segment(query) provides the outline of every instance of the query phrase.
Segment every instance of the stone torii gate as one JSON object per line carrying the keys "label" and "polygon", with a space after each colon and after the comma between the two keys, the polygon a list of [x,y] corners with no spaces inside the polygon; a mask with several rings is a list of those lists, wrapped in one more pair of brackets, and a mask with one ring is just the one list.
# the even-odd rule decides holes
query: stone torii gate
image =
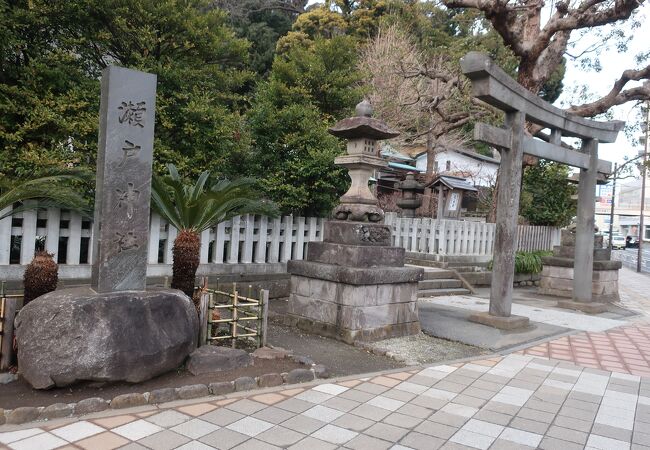
{"label": "stone torii gate", "polygon": [[[598,142],[613,143],[625,122],[618,121],[600,122],[582,118],[557,108],[528,91],[511,78],[486,55],[478,52],[470,52],[460,60],[463,73],[471,80],[473,96],[505,112],[505,128],[500,128],[481,123],[476,124],[474,138],[497,148],[501,154],[493,267],[489,312],[471,315],[470,320],[503,329],[519,328],[528,325],[528,317],[511,315],[517,224],[522,174],[523,153],[580,168],[573,290],[573,306],[580,310],[580,305],[592,304],[592,287],[594,240],[595,191],[598,173],[611,174],[611,163],[598,159]],[[550,130],[550,134],[539,140],[525,134],[525,122],[531,122]],[[582,139],[581,151],[568,149],[560,145],[563,136]]]}

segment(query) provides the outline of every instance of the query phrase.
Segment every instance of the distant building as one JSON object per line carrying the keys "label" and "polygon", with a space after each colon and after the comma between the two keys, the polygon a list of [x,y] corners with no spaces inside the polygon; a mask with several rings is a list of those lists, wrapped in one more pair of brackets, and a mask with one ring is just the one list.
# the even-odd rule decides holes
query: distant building
{"label": "distant building", "polygon": [[[468,186],[477,188],[466,190],[470,195],[462,196],[462,204],[459,210],[461,217],[476,210],[478,192],[495,184],[499,163],[499,159],[481,155],[469,149],[453,148],[435,152],[434,175],[438,177],[442,175],[462,180]],[[397,182],[402,181],[407,173],[414,173],[419,180],[424,182],[427,165],[427,151],[422,147],[403,147],[397,150],[388,143],[383,145],[380,155],[388,161],[388,166],[382,169],[376,173],[376,192],[381,197],[381,201],[388,201],[381,206],[388,210],[392,210],[393,204],[385,197],[397,194]],[[426,215],[432,214],[431,210],[422,210],[418,213]],[[433,196],[437,198],[438,194],[429,192],[427,196]]]}
{"label": "distant building", "polygon": [[[475,186],[488,187],[495,184],[499,163],[499,159],[479,154],[469,149],[457,148],[449,148],[435,153],[434,172],[439,175],[450,175],[465,178]],[[425,149],[415,156],[417,168],[424,172],[426,171],[428,159],[428,155]]]}
{"label": "distant building", "polygon": [[[624,236],[638,236],[639,232],[641,185],[641,178],[618,181],[616,189],[613,231],[619,233]],[[612,195],[612,186],[609,184],[602,186],[598,186],[596,206],[596,224],[602,232],[609,230]],[[646,183],[645,200],[646,207],[644,217],[644,241],[650,241],[650,183]]]}

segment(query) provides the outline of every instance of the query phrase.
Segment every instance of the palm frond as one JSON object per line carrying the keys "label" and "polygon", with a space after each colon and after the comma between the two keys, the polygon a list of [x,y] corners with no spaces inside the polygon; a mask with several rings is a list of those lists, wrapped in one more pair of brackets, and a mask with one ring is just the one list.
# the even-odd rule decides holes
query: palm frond
{"label": "palm frond", "polygon": [[[93,175],[86,170],[72,169],[50,171],[41,177],[23,181],[12,180],[4,178],[0,184],[0,211],[20,202],[19,207],[0,215],[0,219],[4,218],[21,211],[54,207],[76,211],[87,217],[92,215],[91,205],[72,183],[77,182],[88,182]],[[25,202],[29,200],[34,200],[34,202]]]}
{"label": "palm frond", "polygon": [[242,178],[234,180],[222,180],[210,183],[210,172],[203,172],[194,184],[185,184],[179,174],[175,166],[170,164],[168,168],[169,175],[161,177],[155,176],[152,185],[152,200],[154,209],[164,218],[179,230],[190,230],[199,233],[212,226],[241,214],[264,214],[277,217],[278,209],[274,203],[260,199],[260,193],[255,188],[257,180],[249,178]]}

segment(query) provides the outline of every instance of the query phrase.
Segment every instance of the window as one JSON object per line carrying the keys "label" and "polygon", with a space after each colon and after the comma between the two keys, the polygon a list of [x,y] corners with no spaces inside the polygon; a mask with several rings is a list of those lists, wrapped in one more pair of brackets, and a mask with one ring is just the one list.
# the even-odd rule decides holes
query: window
{"label": "window", "polygon": [[644,241],[645,240],[650,240],[650,225],[645,225]]}
{"label": "window", "polygon": [[450,171],[451,169],[451,162],[452,161],[448,160],[446,162],[446,171]]}

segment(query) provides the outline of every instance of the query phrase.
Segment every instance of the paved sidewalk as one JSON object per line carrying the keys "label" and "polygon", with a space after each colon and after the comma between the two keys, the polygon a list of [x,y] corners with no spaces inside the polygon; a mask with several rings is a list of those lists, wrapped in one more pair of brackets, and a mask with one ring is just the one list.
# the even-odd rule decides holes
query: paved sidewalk
{"label": "paved sidewalk", "polygon": [[642,314],[650,318],[650,274],[642,273],[637,273],[636,271],[623,267],[619,272],[619,287],[620,305],[626,308]]}
{"label": "paved sidewalk", "polygon": [[582,333],[564,337],[526,349],[522,353],[527,355],[540,356],[569,361],[587,367],[628,373],[643,376],[650,376],[650,324],[640,322],[599,333]]}
{"label": "paved sidewalk", "polygon": [[517,449],[534,448],[567,450],[582,448],[604,449],[650,449],[650,378],[583,368],[568,363],[529,356],[511,355],[464,364],[439,366],[416,370],[388,373],[371,378],[360,378],[290,389],[241,394],[220,399],[209,398],[164,406],[151,410],[139,409],[129,412],[110,412],[75,420],[10,430],[8,426],[0,427],[0,442],[12,449],[84,448],[89,449],[125,448],[184,449],[271,449],[283,447],[314,450],[339,448],[360,449],[447,449],[466,448]]}

